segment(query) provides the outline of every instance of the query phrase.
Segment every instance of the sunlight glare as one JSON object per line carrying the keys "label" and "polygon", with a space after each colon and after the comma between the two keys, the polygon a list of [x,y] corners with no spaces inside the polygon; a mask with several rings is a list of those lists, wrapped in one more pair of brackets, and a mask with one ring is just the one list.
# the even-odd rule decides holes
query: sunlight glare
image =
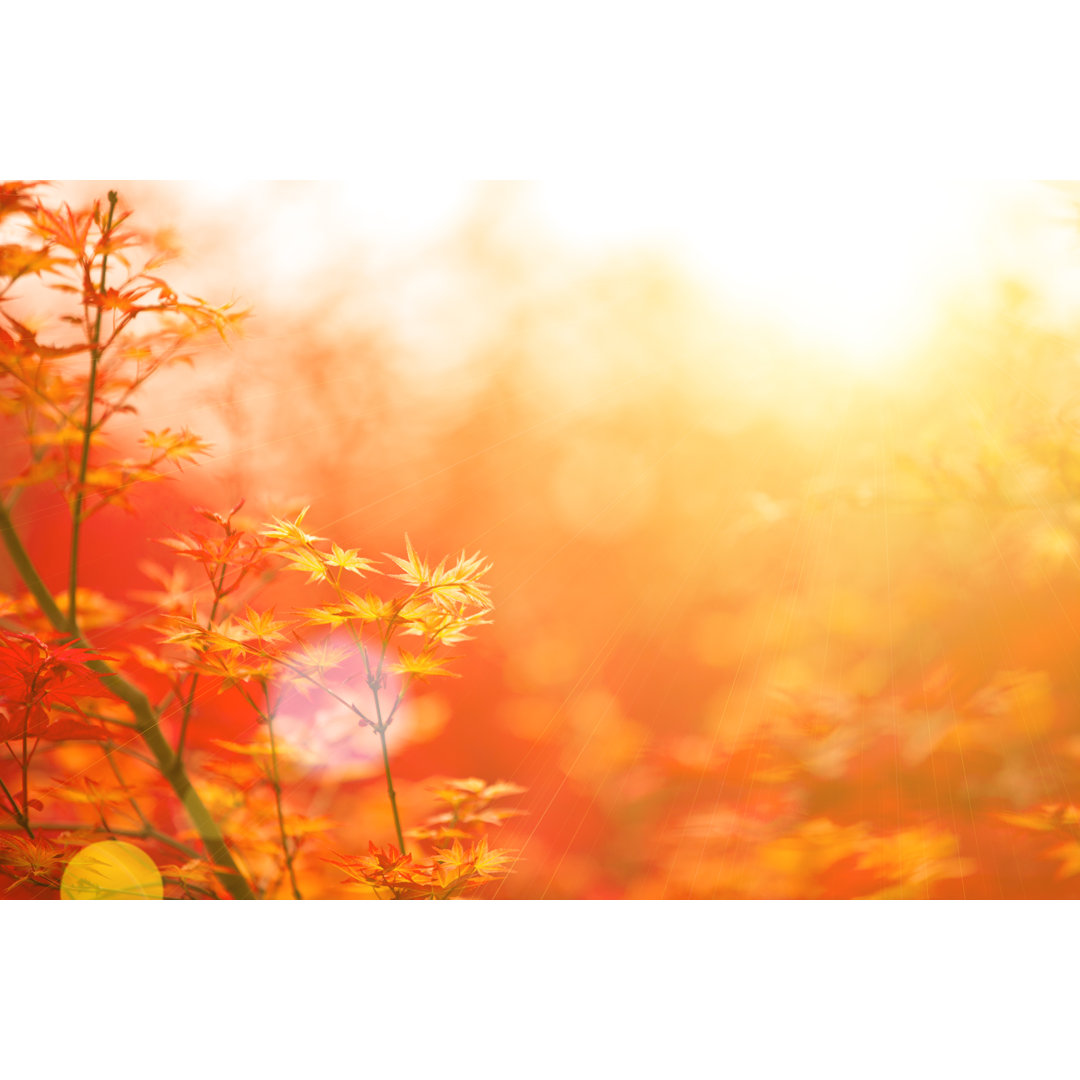
{"label": "sunlight glare", "polygon": [[809,179],[651,185],[641,183],[544,182],[535,189],[540,212],[572,239],[603,247],[658,244],[682,258],[716,288],[724,300],[787,328],[808,346],[824,351],[838,365],[863,371],[888,368],[931,329],[942,292],[971,266],[975,239],[989,190],[953,182]]}

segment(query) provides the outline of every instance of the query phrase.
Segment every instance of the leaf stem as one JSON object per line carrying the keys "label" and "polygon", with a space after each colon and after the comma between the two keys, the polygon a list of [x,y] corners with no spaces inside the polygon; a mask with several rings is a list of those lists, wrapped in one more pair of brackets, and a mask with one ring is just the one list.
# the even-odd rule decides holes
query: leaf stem
{"label": "leaf stem", "polygon": [[[182,760],[187,729],[196,695],[200,674],[197,670],[193,674],[187,698],[183,706],[180,729],[176,751],[177,758]],[[215,597],[209,616],[207,626],[211,630],[223,595],[222,591],[227,565],[223,561],[215,590]]]}
{"label": "leaf stem", "polygon": [[28,788],[29,757],[28,750],[28,731],[30,706],[26,705],[24,709],[24,719],[22,735],[21,777],[22,781],[22,806],[23,824],[30,838],[34,836],[30,826]]}
{"label": "leaf stem", "polygon": [[[76,604],[80,531],[83,518],[84,490],[88,466],[93,425],[93,408],[98,366],[103,351],[99,345],[104,304],[99,304],[90,344],[91,359],[85,420],[77,486],[72,514],[72,531],[68,583],[68,629],[74,634],[78,633]],[[113,219],[118,197],[117,191],[110,191],[108,195],[109,211],[107,222],[102,232],[103,239],[111,233]],[[103,255],[98,293],[104,294],[105,290],[108,255],[107,249]]]}
{"label": "leaf stem", "polygon": [[146,828],[153,828],[150,821],[135,798],[112,756],[113,746],[107,743],[103,748],[104,757],[114,775],[124,791],[129,803],[139,819]]}
{"label": "leaf stem", "polygon": [[396,800],[396,795],[393,783],[385,734],[386,726],[382,721],[380,701],[376,684],[372,686],[372,693],[374,698],[377,718],[378,722],[376,727],[380,740],[388,794],[391,805],[397,838],[402,855],[407,854]]}
{"label": "leaf stem", "polygon": [[275,803],[283,852],[287,867],[294,898],[298,900],[303,900],[296,878],[293,861],[293,855],[290,851],[283,813],[281,791],[272,714],[266,716],[269,735],[273,777],[272,784],[275,796]]}
{"label": "leaf stem", "polygon": [[0,779],[0,788],[10,802],[11,806],[10,811],[19,827],[25,830],[30,838],[33,839],[34,835],[27,820],[19,809],[17,800],[10,792],[5,784]]}
{"label": "leaf stem", "polygon": [[290,852],[283,813],[282,796],[275,736],[273,725],[274,708],[271,707],[269,691],[265,678],[261,683],[266,703],[266,712],[264,716],[268,729],[271,753],[272,784],[283,852],[294,896],[298,901],[303,899],[297,883],[293,862],[293,853]]}

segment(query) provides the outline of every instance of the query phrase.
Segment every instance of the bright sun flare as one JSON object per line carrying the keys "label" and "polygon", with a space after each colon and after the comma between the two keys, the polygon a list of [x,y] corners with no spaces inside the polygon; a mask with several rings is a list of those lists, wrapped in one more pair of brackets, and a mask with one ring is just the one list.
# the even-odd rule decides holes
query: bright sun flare
{"label": "bright sun flare", "polygon": [[[810,351],[834,367],[870,374],[894,371],[932,331],[945,299],[994,270],[1017,270],[1067,307],[1080,305],[1080,270],[1071,251],[1061,250],[1060,197],[1037,185],[1003,181],[890,180],[785,177],[769,180],[668,182],[585,180],[514,182],[542,221],[572,247],[590,250],[670,249],[729,303],[790,333]],[[363,238],[407,242],[451,230],[476,199],[478,190],[472,181],[426,179],[405,185],[353,180],[309,190],[303,185],[279,185],[254,192],[271,203],[273,228],[261,230],[259,265],[291,289],[298,270],[320,265],[327,245],[339,239],[339,229],[327,234],[326,213]],[[254,197],[240,184],[199,185],[201,197],[222,199]]]}
{"label": "bright sun flare", "polygon": [[674,248],[715,283],[725,297],[784,326],[839,365],[864,370],[889,368],[929,330],[945,289],[968,271],[978,258],[979,234],[992,194],[990,187],[963,183],[787,180],[657,186],[628,183],[584,184],[580,181],[538,184],[537,199],[543,213],[565,233],[584,242],[610,244],[649,239]]}

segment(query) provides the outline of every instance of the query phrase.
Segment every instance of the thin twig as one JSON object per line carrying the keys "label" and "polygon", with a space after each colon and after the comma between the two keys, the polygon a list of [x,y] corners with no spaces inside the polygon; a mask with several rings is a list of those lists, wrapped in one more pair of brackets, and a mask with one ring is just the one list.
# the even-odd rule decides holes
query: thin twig
{"label": "thin twig", "polygon": [[[76,605],[80,531],[83,518],[84,493],[93,429],[93,409],[98,367],[103,351],[100,347],[100,335],[104,306],[100,303],[90,343],[91,360],[83,441],[80,459],[78,479],[72,516],[72,532],[69,571],[68,608],[68,624],[72,634],[78,634],[77,610]],[[109,191],[109,212],[107,222],[102,234],[103,239],[111,232],[114,213],[118,197],[117,191]],[[108,250],[103,254],[99,288],[99,293],[105,293]]]}
{"label": "thin twig", "polygon": [[[182,761],[188,724],[194,703],[200,675],[200,671],[195,671],[192,675],[188,696],[183,706],[180,729],[176,751],[177,758]],[[209,616],[207,625],[208,629],[212,629],[214,620],[223,595],[222,590],[227,567],[227,563],[223,561],[218,579],[214,587],[215,597]]]}

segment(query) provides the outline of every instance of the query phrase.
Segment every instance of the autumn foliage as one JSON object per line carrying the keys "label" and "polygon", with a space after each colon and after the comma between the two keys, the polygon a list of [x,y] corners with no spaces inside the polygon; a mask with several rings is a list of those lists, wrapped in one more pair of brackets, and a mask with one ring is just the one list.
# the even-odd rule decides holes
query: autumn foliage
{"label": "autumn foliage", "polygon": [[[416,375],[391,330],[357,330],[355,294],[326,285],[297,321],[247,341],[248,312],[188,295],[167,283],[173,237],[140,229],[120,198],[73,210],[36,184],[0,188],[0,540],[0,868],[7,897],[55,898],[70,857],[95,840],[128,840],[155,860],[169,898],[990,898],[1080,896],[1080,690],[1076,630],[1080,623],[1080,382],[1066,337],[1043,326],[1034,294],[1007,280],[957,304],[924,353],[891,386],[828,380],[779,337],[705,305],[669,267],[632,260],[583,268],[519,245],[509,220],[477,213],[431,275],[458,290],[426,325],[438,362]],[[218,384],[239,444],[220,453],[161,402],[222,358],[245,357],[235,400]],[[470,347],[448,357],[454,327]]]}
{"label": "autumn foliage", "polygon": [[[137,411],[138,392],[167,366],[191,362],[207,332],[227,339],[244,313],[181,296],[156,273],[172,252],[132,227],[114,192],[88,210],[48,207],[33,185],[11,183],[0,191],[4,228],[18,230],[2,251],[0,349],[7,430],[20,436],[21,453],[9,462],[3,485],[0,531],[22,588],[3,598],[5,623],[0,632],[0,737],[7,757],[0,770],[5,827],[0,862],[12,896],[56,891],[66,858],[94,839],[134,837],[155,854],[171,896],[261,897],[319,895],[326,876],[313,863],[337,866],[367,894],[397,898],[449,898],[508,873],[512,855],[489,846],[485,831],[506,816],[490,804],[522,790],[511,784],[449,779],[434,794],[453,809],[414,835],[408,855],[395,795],[386,737],[413,683],[450,674],[446,652],[488,619],[487,562],[478,555],[429,565],[405,538],[405,555],[376,560],[305,531],[305,511],[261,523],[241,516],[242,501],[225,514],[198,508],[201,527],[162,540],[177,566],[147,568],[161,586],[144,626],[125,621],[121,606],[79,584],[81,527],[92,515],[118,507],[134,510],[135,489],[199,459],[210,446],[188,430],[144,430],[134,456],[111,442],[112,420]],[[333,832],[335,821],[296,810],[295,791],[303,788],[303,764],[274,735],[278,706],[294,689],[307,699],[330,698],[380,741],[397,844],[354,860],[326,845],[302,866],[311,840]],[[16,508],[24,491],[56,489],[68,509],[70,543],[67,588],[53,596],[20,538]],[[251,713],[250,737],[192,750],[187,733],[202,723],[206,696],[231,691]],[[280,614],[260,603],[279,569],[301,571],[309,590],[306,606]],[[50,319],[33,327],[15,317],[16,288],[33,282],[56,298]],[[108,651],[92,644],[89,629],[113,630]],[[196,583],[183,576],[184,564],[196,567]],[[398,588],[370,586],[380,575]]]}

